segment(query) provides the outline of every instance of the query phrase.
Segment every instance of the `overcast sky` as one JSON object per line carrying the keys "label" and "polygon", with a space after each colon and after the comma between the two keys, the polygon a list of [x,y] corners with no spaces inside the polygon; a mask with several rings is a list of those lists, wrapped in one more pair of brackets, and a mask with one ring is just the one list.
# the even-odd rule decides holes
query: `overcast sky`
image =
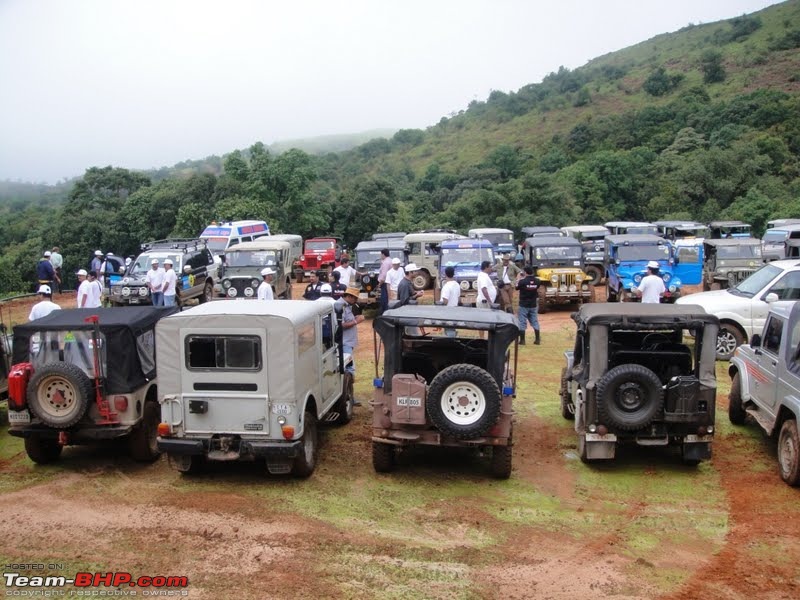
{"label": "overcast sky", "polygon": [[338,133],[354,133],[377,128],[426,128],[475,99],[485,100],[491,90],[511,91],[540,80],[561,65],[573,69],[593,58],[682,27],[737,16],[775,4],[775,0],[283,0],[0,0],[0,179],[53,182],[82,174],[87,167],[111,165],[133,169],[170,166],[183,160],[223,154],[252,144]]}

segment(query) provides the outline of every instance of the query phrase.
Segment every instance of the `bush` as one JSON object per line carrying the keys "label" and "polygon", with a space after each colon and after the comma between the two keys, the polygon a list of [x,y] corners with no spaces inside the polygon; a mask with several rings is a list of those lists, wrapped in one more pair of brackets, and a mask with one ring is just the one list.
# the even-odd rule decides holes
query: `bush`
{"label": "bush", "polygon": [[653,96],[662,96],[667,94],[677,87],[684,78],[684,74],[676,73],[670,74],[662,67],[657,67],[645,81],[642,87],[644,91]]}
{"label": "bush", "polygon": [[708,84],[720,82],[724,81],[726,76],[726,72],[722,64],[722,54],[715,50],[708,50],[701,56],[701,69],[703,73],[703,77],[704,83]]}

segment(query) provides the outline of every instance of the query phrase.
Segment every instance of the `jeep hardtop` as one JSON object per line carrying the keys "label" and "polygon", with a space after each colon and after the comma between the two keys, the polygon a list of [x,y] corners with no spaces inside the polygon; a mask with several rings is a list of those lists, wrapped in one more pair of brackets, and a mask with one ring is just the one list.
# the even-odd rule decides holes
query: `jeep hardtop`
{"label": "jeep hardtop", "polygon": [[273,277],[272,285],[275,298],[291,299],[292,289],[291,285],[292,265],[296,257],[291,255],[292,245],[287,241],[274,239],[274,236],[265,236],[255,241],[245,242],[231,246],[225,251],[220,269],[219,279],[223,296],[230,298],[256,298],[259,285],[263,280],[261,272],[266,266],[272,268],[276,273]]}

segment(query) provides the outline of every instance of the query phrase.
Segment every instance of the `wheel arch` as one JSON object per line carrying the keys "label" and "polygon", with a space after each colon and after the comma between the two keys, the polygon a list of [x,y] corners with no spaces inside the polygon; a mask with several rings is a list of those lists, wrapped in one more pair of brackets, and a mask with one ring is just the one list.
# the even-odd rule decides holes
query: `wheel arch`
{"label": "wheel arch", "polygon": [[783,400],[780,407],[772,429],[772,430],[767,433],[771,436],[777,437],[784,423],[788,420],[798,420],[796,409],[798,407],[793,408],[789,407]]}

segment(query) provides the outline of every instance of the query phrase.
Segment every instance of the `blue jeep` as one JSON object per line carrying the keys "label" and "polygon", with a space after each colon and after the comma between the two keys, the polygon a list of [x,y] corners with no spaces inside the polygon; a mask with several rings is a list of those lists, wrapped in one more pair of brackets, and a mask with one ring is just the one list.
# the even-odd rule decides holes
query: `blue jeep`
{"label": "blue jeep", "polygon": [[646,264],[650,261],[657,261],[660,266],[660,273],[667,290],[661,302],[673,302],[680,295],[681,281],[672,270],[677,261],[673,247],[670,242],[656,235],[644,234],[627,234],[625,235],[610,235],[605,238],[605,242],[606,298],[608,302],[629,301],[637,301],[638,297],[632,293],[631,289],[637,287],[647,272]]}
{"label": "blue jeep", "polygon": [[[490,261],[494,266],[495,258],[493,243],[485,239],[456,239],[441,242],[440,247],[439,274],[439,290],[445,279],[444,271],[447,266],[452,266],[455,270],[455,278],[459,283],[461,288],[460,303],[465,306],[474,306],[477,298],[476,280],[480,270],[480,266],[483,261]],[[496,275],[492,274],[493,280]]]}

